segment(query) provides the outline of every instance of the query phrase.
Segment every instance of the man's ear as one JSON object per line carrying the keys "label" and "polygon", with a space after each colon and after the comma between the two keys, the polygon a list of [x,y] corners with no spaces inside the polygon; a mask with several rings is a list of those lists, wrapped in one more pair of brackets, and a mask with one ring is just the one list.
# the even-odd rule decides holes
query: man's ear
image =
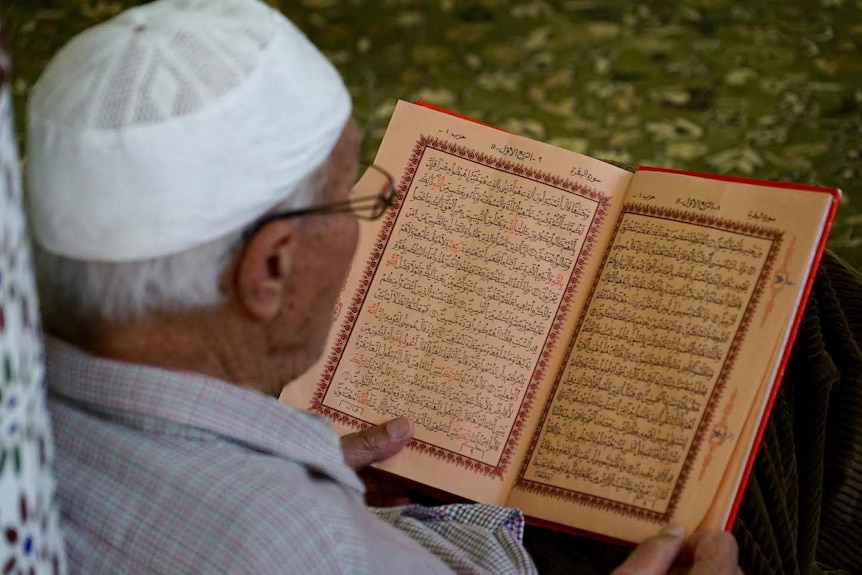
{"label": "man's ear", "polygon": [[290,221],[279,220],[264,226],[249,240],[240,256],[235,269],[235,290],[238,303],[253,319],[264,322],[274,319],[279,313],[284,302],[285,280],[290,274],[292,252],[295,229]]}

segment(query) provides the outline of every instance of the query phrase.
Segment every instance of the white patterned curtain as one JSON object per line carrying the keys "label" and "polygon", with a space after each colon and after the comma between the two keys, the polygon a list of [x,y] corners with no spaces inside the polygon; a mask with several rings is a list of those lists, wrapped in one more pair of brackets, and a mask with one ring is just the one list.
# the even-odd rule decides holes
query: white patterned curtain
{"label": "white patterned curtain", "polygon": [[8,56],[2,45],[2,28],[0,28],[0,574],[58,574],[66,571],[59,525],[59,515],[52,472],[53,444],[47,408],[39,317],[25,218],[22,209],[22,192],[13,121],[10,90],[7,83],[9,68]]}

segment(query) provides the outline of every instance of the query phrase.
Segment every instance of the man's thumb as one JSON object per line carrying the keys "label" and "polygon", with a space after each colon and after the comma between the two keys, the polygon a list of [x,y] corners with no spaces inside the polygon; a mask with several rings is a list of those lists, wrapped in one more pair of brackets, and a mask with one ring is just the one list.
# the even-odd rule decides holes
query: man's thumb
{"label": "man's thumb", "polygon": [[344,453],[346,463],[352,468],[357,470],[376,462],[384,460],[396,454],[412,439],[414,431],[411,421],[404,417],[399,417],[382,424],[370,427],[359,432],[347,435],[341,438],[342,449]]}

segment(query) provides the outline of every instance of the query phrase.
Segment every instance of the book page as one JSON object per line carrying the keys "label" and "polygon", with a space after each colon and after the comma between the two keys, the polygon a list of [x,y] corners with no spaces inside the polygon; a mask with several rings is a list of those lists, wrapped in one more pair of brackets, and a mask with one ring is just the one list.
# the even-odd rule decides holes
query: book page
{"label": "book page", "polygon": [[[502,503],[513,479],[530,434],[530,425],[539,417],[555,369],[550,369],[566,348],[567,338],[610,234],[631,174],[595,160],[448,115],[401,102],[397,108],[375,163],[396,176],[399,198],[381,226],[365,234],[341,301],[341,322],[332,336],[332,347],[317,374],[310,406],[335,421],[345,432],[404,414],[415,423],[415,438],[406,451],[382,466],[387,470],[478,501]],[[307,401],[307,387],[290,385],[295,395],[285,394],[288,402]]]}
{"label": "book page", "polygon": [[[764,389],[778,364],[775,351],[786,338],[810,261],[832,199],[828,194],[754,186],[676,174],[637,172],[613,239],[559,378],[511,502],[538,517],[637,542],[655,532],[658,525],[674,520],[685,523],[691,531],[700,524],[712,503],[730,457],[745,428],[746,419],[762,412],[753,402],[765,399]],[[788,278],[791,262],[797,278]],[[542,503],[552,497],[554,505]]]}

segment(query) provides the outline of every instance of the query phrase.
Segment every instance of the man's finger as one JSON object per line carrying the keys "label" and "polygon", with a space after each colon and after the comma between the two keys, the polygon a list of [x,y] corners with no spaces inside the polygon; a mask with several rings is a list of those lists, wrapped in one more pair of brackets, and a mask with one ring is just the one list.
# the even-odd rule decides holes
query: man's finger
{"label": "man's finger", "polygon": [[386,423],[368,428],[356,433],[348,434],[340,439],[346,462],[352,469],[360,469],[369,465],[386,459],[396,454],[412,439],[414,431],[412,423],[404,417],[399,417]]}
{"label": "man's finger", "polygon": [[724,531],[710,530],[694,534],[690,542],[694,549],[694,556],[690,575],[737,575],[740,571],[738,564],[738,545],[732,534]]}
{"label": "man's finger", "polygon": [[684,540],[685,534],[684,528],[679,525],[668,525],[657,535],[646,540],[637,547],[623,564],[616,569],[612,575],[665,575],[677,556]]}

